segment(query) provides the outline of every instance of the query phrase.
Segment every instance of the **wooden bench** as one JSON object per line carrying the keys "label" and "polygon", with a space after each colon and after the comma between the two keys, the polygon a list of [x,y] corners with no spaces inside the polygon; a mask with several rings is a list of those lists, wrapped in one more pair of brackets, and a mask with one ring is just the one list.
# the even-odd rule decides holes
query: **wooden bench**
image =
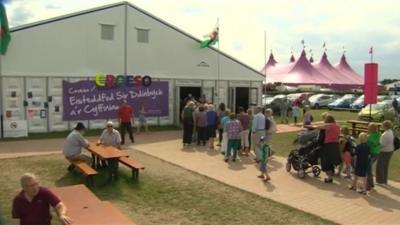
{"label": "wooden bench", "polygon": [[99,173],[85,162],[80,160],[71,160],[70,163],[74,165],[77,170],[78,170],[85,175],[86,178],[88,183],[92,185],[94,184],[93,177],[95,175]]}
{"label": "wooden bench", "polygon": [[362,132],[368,132],[368,128],[358,127],[354,127],[356,128],[349,128],[349,129],[353,135],[354,136],[355,136],[361,133]]}
{"label": "wooden bench", "polygon": [[119,160],[119,162],[132,169],[132,179],[134,180],[138,180],[139,178],[139,170],[146,168],[142,164],[134,160],[127,157],[120,157]]}
{"label": "wooden bench", "polygon": [[364,121],[350,120],[349,120],[346,122],[351,124],[351,128],[348,128],[353,132],[351,132],[353,136],[355,136],[362,132],[368,132],[368,125],[371,123],[376,124],[378,128],[378,131],[382,132],[382,124],[380,123]]}

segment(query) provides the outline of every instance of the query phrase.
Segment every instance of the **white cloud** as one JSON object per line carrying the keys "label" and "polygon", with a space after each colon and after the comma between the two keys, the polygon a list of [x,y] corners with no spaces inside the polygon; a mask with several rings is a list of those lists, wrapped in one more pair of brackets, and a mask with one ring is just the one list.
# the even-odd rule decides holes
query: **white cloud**
{"label": "white cloud", "polygon": [[[344,0],[282,0],[278,1],[268,0],[185,0],[130,0],[131,3],[199,38],[214,28],[217,18],[220,18],[220,44],[221,50],[248,64],[256,69],[260,69],[264,62],[264,31],[267,30],[267,53],[272,49],[278,61],[284,63],[288,62],[292,46],[297,57],[302,48],[300,41],[304,38],[308,49],[312,49],[316,62],[320,57],[323,51],[322,42],[327,41],[328,55],[331,62],[336,63],[343,51],[341,46],[345,46],[350,63],[359,73],[363,73],[363,63],[369,60],[368,49],[372,44],[376,50],[376,59],[380,64],[380,70],[381,76],[394,76],[400,74],[400,63],[394,63],[400,59],[400,28],[400,14],[396,13],[400,6],[400,2],[393,0],[356,0],[352,1]],[[11,25],[36,21],[112,3],[119,2],[121,0],[92,0],[88,1],[76,0],[13,0],[7,6]]]}

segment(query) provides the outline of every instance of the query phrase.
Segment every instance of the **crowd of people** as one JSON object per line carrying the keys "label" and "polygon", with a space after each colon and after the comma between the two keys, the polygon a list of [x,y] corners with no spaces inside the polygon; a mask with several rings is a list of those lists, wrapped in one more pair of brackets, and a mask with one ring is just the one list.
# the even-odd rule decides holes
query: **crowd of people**
{"label": "crowd of people", "polygon": [[[368,125],[368,132],[360,134],[356,145],[347,127],[341,127],[336,122],[334,116],[326,112],[322,114],[323,124],[318,126],[312,125],[314,121],[309,105],[303,105],[303,128],[308,129],[315,129],[319,130],[318,140],[322,149],[319,156],[322,170],[326,173],[325,183],[332,183],[335,176],[339,176],[343,173],[345,178],[354,180],[348,188],[365,194],[374,187],[373,170],[375,164],[375,176],[377,185],[387,185],[389,163],[394,150],[392,126],[391,121],[384,121],[382,125],[384,132],[380,133],[376,124],[372,123]],[[259,177],[266,181],[270,180],[265,166],[272,152],[269,144],[273,134],[278,130],[273,117],[273,110],[260,107],[254,107],[254,112],[250,109],[246,110],[239,106],[237,115],[228,109],[222,102],[216,111],[212,104],[200,103],[190,100],[183,109],[181,114],[183,126],[183,146],[190,146],[193,142],[204,146],[208,142],[209,149],[214,149],[214,138],[218,135],[217,144],[220,148],[221,153],[225,155],[224,162],[230,161],[234,162],[238,159],[238,155],[249,156],[250,150],[253,150],[255,156],[254,160],[259,164],[261,174]],[[291,105],[294,122],[297,123],[301,113],[299,105]],[[281,115],[288,115],[287,109],[283,106],[280,110]],[[357,183],[360,178],[365,182],[357,189]],[[284,123],[288,121],[282,119]]]}
{"label": "crowd of people", "polygon": [[230,159],[233,163],[238,159],[238,155],[249,156],[251,148],[254,152],[255,158],[255,162],[260,164],[260,170],[263,174],[259,177],[267,181],[270,179],[266,170],[266,164],[268,157],[272,152],[268,144],[272,136],[277,130],[276,124],[273,118],[273,114],[271,109],[264,109],[261,107],[255,107],[254,116],[251,109],[246,109],[243,107],[238,107],[238,112],[237,114],[227,109],[224,103],[220,104],[217,110],[210,104],[202,103],[189,100],[183,109],[181,115],[181,119],[183,126],[183,146],[185,147],[194,143],[204,146],[208,143],[208,148],[212,150],[215,149],[214,143],[214,139],[218,136],[217,144],[220,148],[221,153],[225,155],[224,160],[227,163]]}
{"label": "crowd of people", "polygon": [[[319,129],[319,140],[322,147],[320,152],[321,168],[326,174],[325,183],[332,183],[335,175],[340,177],[341,173],[345,174],[345,178],[354,179],[349,188],[351,190],[356,190],[360,193],[365,194],[369,191],[374,188],[373,170],[375,163],[375,180],[377,185],[387,185],[388,181],[388,173],[390,160],[395,149],[394,144],[394,135],[392,129],[392,122],[387,120],[382,123],[383,133],[380,133],[376,124],[371,122],[368,126],[368,131],[360,133],[358,137],[358,144],[356,144],[350,135],[348,127],[340,127],[335,121],[334,117],[325,112],[322,116],[324,124],[319,126],[305,126],[306,128]],[[362,185],[357,184],[359,179],[364,180]]]}

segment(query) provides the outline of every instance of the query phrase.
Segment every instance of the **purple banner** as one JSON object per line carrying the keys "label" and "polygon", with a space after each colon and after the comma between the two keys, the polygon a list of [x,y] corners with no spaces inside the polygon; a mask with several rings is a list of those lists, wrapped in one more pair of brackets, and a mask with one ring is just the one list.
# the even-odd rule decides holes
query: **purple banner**
{"label": "purple banner", "polygon": [[153,81],[150,86],[146,87],[142,86],[126,87],[121,87],[109,89],[105,88],[98,88],[94,81],[85,80],[73,83],[67,81],[63,81],[63,121],[78,120],[109,119],[117,118],[117,110],[123,99],[126,99],[133,108],[136,115],[142,102],[144,106],[145,116],[155,117],[156,116],[168,116],[169,110],[169,90],[168,81]]}

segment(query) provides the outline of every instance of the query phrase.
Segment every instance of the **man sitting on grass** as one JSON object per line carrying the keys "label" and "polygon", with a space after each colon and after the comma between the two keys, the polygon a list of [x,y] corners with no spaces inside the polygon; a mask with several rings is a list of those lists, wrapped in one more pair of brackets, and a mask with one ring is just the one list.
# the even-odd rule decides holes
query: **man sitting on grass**
{"label": "man sitting on grass", "polygon": [[60,220],[63,225],[67,225],[72,224],[71,220],[66,214],[66,206],[62,203],[60,199],[48,189],[44,187],[39,186],[39,182],[35,175],[30,173],[26,173],[21,177],[20,182],[22,187],[22,191],[15,197],[13,201],[12,212],[12,225],[51,225],[51,220],[52,218],[49,210],[51,205],[55,210]]}
{"label": "man sitting on grass", "polygon": [[[91,159],[88,156],[81,154],[82,152],[81,147],[88,148],[89,146],[89,142],[83,136],[85,129],[85,125],[84,127],[83,123],[79,122],[73,130],[67,137],[64,143],[63,149],[63,153],[66,159],[70,161],[77,160],[81,160],[90,163]],[[68,171],[72,171],[74,169],[74,165],[72,164],[68,167]]]}

